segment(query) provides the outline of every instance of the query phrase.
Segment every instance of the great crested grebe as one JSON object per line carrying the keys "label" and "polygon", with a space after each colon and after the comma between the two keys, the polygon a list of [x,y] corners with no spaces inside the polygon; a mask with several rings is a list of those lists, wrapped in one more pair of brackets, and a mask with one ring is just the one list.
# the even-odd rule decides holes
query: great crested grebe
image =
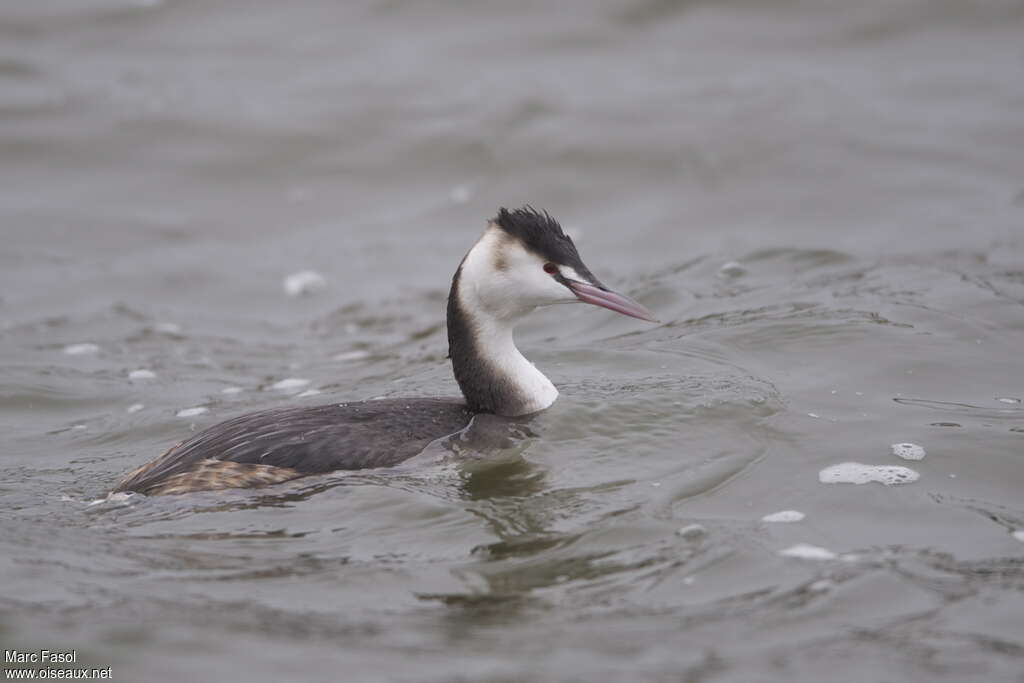
{"label": "great crested grebe", "polygon": [[154,495],[242,487],[258,487],[331,471],[395,466],[420,452],[433,440],[461,431],[478,412],[512,417],[528,415],[548,408],[558,396],[557,388],[516,348],[512,333],[518,321],[539,306],[583,301],[643,320],[657,322],[650,311],[637,302],[602,285],[584,265],[573,242],[550,215],[527,207],[511,211],[502,208],[461,262],[453,278],[447,308],[449,355],[464,400],[429,398],[390,399],[266,410],[237,417],[213,426],[177,444],[160,457],[128,474],[113,491]]}

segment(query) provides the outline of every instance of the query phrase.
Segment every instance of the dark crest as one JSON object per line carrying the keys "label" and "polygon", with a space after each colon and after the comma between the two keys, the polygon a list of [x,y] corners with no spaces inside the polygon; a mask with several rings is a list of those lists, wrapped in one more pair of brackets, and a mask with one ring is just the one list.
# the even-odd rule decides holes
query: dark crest
{"label": "dark crest", "polygon": [[547,261],[572,267],[583,277],[596,284],[598,282],[583,263],[571,238],[564,233],[559,223],[546,212],[540,212],[529,205],[510,211],[503,207],[492,221],[508,235],[518,240],[530,251]]}

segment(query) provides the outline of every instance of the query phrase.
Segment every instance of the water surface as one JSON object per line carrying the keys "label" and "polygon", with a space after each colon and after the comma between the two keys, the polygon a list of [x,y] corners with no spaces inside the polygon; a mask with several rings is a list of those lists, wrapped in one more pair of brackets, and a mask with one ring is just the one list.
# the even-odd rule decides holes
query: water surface
{"label": "water surface", "polygon": [[[112,667],[115,680],[246,680],[473,681],[1024,680],[1024,482],[1024,9],[1019,2],[599,2],[484,4],[54,1],[5,5],[0,14],[0,634],[5,649],[77,648],[80,665]],[[519,345],[561,388],[560,401],[524,428],[482,444],[443,444],[408,468],[302,480],[277,487],[93,505],[123,475],[197,429],[256,408],[379,397],[454,395],[442,318],[450,274],[496,208],[531,203],[559,216],[597,276],[655,309],[664,324],[653,326],[581,305],[539,312],[520,328]],[[841,462],[911,467],[921,478],[904,486],[820,484],[819,471]],[[308,268],[324,274],[326,288],[303,298],[285,295],[282,278]],[[911,463],[892,454],[892,443],[920,444],[928,455]],[[829,551],[819,560],[779,554],[801,543]],[[783,509],[805,514],[797,523],[762,522]]]}

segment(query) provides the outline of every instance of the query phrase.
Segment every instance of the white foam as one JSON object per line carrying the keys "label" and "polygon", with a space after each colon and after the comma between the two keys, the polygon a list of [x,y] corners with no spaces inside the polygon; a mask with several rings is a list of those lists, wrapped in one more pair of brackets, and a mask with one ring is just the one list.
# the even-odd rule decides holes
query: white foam
{"label": "white foam", "polygon": [[312,294],[321,291],[326,288],[327,282],[325,277],[317,271],[309,270],[294,273],[287,276],[283,279],[282,284],[284,291],[290,296],[297,296],[305,294]]}
{"label": "white foam", "polygon": [[799,543],[783,550],[779,551],[779,555],[787,557],[792,557],[801,559],[816,560],[822,561],[834,559],[838,556],[833,552],[825,548],[804,543]]}
{"label": "white foam", "polygon": [[93,343],[79,343],[65,346],[63,350],[66,355],[89,355],[98,353],[100,349],[99,346]]}
{"label": "white foam", "polygon": [[761,521],[776,523],[786,523],[799,522],[805,518],[805,514],[795,510],[785,510],[763,516]]}
{"label": "white foam", "polygon": [[729,261],[721,266],[718,272],[718,276],[722,278],[733,278],[741,276],[747,273],[747,269],[741,264],[735,261]]}
{"label": "white foam", "polygon": [[108,494],[105,498],[98,499],[88,502],[89,507],[107,503],[122,506],[127,505],[136,494],[132,492],[113,492]]}
{"label": "white foam", "polygon": [[140,411],[144,409],[144,404],[140,403],[136,403],[129,406],[126,410],[127,413],[132,414]]}
{"label": "white foam", "polygon": [[691,540],[699,539],[707,534],[706,528],[702,525],[696,523],[687,525],[676,530],[676,534],[684,538]]}
{"label": "white foam", "polygon": [[1024,542],[1024,529],[1014,531],[1011,535],[1018,541]]}
{"label": "white foam", "polygon": [[197,406],[180,410],[176,413],[177,417],[191,417],[200,415],[206,413],[209,409],[205,407],[201,406]]}
{"label": "white foam", "polygon": [[222,389],[221,393],[229,395],[238,394],[244,391],[242,387],[231,386],[233,387],[227,387]]}
{"label": "white foam", "polygon": [[921,460],[925,457],[926,453],[923,447],[912,443],[899,443],[891,445],[893,454],[906,460]]}
{"label": "white foam", "polygon": [[131,371],[128,375],[130,379],[152,379],[156,377],[156,373],[150,370],[146,369],[139,369]]}
{"label": "white foam", "polygon": [[285,378],[271,385],[273,389],[281,391],[297,391],[305,387],[311,383],[311,380],[302,378]]}
{"label": "white foam", "polygon": [[301,398],[315,396],[321,394],[321,391],[317,389],[309,389],[297,395],[297,398]]}
{"label": "white foam", "polygon": [[996,399],[1000,402],[1007,404],[1021,404],[1021,399],[1009,397],[1000,397]]}
{"label": "white foam", "polygon": [[155,324],[155,330],[161,334],[176,335],[180,334],[182,330],[181,326],[175,323],[165,322]]}
{"label": "white foam", "polygon": [[825,468],[819,472],[819,481],[826,484],[849,483],[860,485],[871,482],[877,482],[886,485],[895,485],[912,483],[920,477],[918,472],[902,466],[874,466],[851,462],[847,462]]}
{"label": "white foam", "polygon": [[341,361],[359,360],[367,358],[370,356],[370,352],[365,350],[354,350],[352,351],[344,352],[334,355],[332,360]]}
{"label": "white foam", "polygon": [[454,187],[449,193],[449,197],[452,202],[456,204],[464,204],[471,200],[473,194],[472,189],[469,185],[461,184]]}

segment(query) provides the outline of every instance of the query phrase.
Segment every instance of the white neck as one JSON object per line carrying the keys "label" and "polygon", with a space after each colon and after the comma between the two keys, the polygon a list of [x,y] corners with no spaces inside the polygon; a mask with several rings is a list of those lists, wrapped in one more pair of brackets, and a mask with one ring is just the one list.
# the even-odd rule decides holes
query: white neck
{"label": "white neck", "polygon": [[514,342],[513,331],[519,320],[534,309],[535,305],[508,296],[508,283],[503,283],[501,271],[495,271],[494,260],[502,236],[497,230],[488,230],[465,258],[455,279],[450,297],[448,318],[450,353],[456,377],[471,409],[510,416],[530,414],[547,408],[557,399],[558,391],[548,378],[520,353]]}
{"label": "white neck", "polygon": [[521,400],[519,407],[510,406],[498,414],[515,415],[524,415],[544,410],[554,403],[558,396],[558,390],[548,378],[516,348],[513,333],[515,324],[518,320],[511,322],[496,319],[477,309],[463,297],[462,301],[476,331],[475,344],[480,355],[503,379],[514,387]]}

